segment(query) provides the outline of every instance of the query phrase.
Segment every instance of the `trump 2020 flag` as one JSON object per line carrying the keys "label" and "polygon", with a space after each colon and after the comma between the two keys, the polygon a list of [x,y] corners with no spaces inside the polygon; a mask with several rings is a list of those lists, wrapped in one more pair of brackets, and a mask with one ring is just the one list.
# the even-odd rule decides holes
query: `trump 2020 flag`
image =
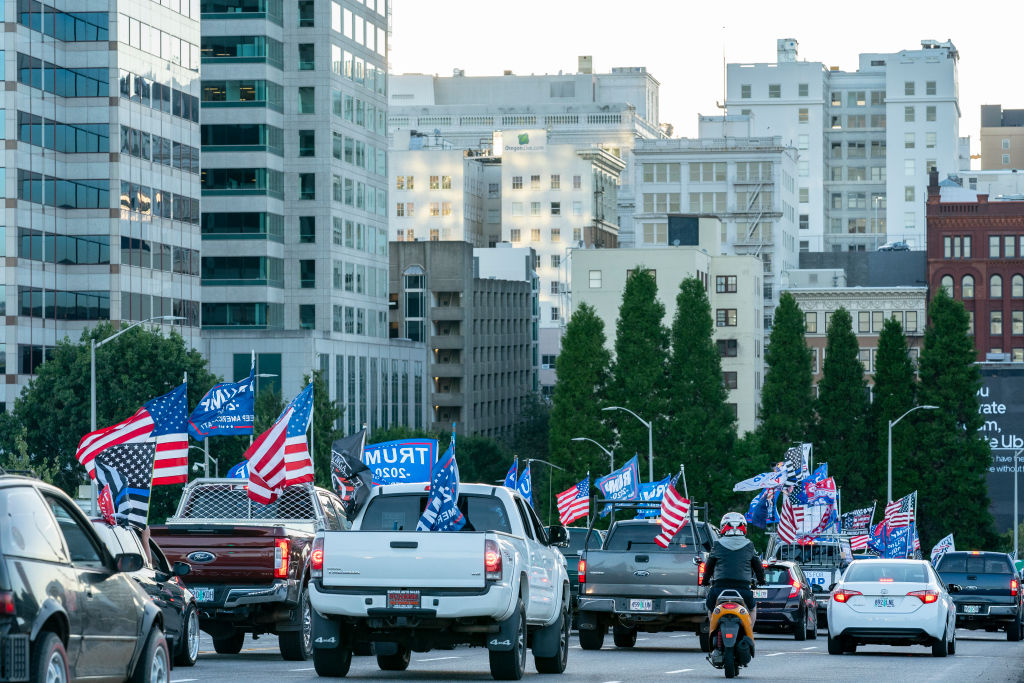
{"label": "trump 2020 flag", "polygon": [[188,418],[187,426],[189,435],[198,440],[213,436],[252,435],[254,423],[254,382],[255,376],[253,367],[249,377],[238,382],[222,383],[215,385],[204,395]]}
{"label": "trump 2020 flag", "polygon": [[528,502],[533,507],[532,490],[532,482],[530,466],[529,462],[519,477],[516,485],[516,489]]}
{"label": "trump 2020 flag", "polygon": [[466,523],[465,517],[457,505],[459,477],[457,464],[454,451],[455,437],[453,432],[451,445],[433,467],[431,475],[430,493],[427,505],[416,527],[416,531],[459,531]]}
{"label": "trump 2020 flag", "polygon": [[252,500],[266,504],[274,501],[285,486],[313,481],[313,467],[308,448],[306,434],[312,414],[313,384],[311,383],[297,395],[269,429],[258,437],[243,454],[249,463],[249,476],[248,495]]}
{"label": "trump 2020 flag", "polygon": [[[638,498],[639,494],[638,484],[639,480],[638,467],[638,459],[635,454],[624,466],[595,481],[595,485],[601,492],[605,499],[612,500],[634,500]],[[612,507],[607,504],[600,514],[602,517],[607,515]]]}
{"label": "trump 2020 flag", "polygon": [[518,461],[516,458],[507,473],[503,486],[510,489],[515,490],[518,476]]}
{"label": "trump 2020 flag", "polygon": [[934,566],[942,556],[947,552],[955,551],[955,547],[953,534],[951,533],[939,541],[932,550],[930,556],[931,562]]}

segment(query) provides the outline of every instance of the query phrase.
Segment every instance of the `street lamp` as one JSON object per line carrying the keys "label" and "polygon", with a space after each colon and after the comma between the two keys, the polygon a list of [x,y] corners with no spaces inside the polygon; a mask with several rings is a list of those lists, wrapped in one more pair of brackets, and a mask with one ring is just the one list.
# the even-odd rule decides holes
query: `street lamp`
{"label": "street lamp", "polygon": [[649,483],[653,482],[653,446],[652,423],[645,420],[629,409],[619,406],[612,406],[601,409],[602,411],[621,410],[630,414],[645,426],[648,430],[648,454],[649,476]]}
{"label": "street lamp", "polygon": [[[157,316],[138,321],[102,340],[97,342],[95,338],[91,339],[90,354],[90,432],[95,432],[97,428],[96,423],[96,372],[95,367],[96,349],[132,329],[147,322],[185,320],[182,316],[166,315],[168,316]],[[98,505],[98,487],[94,477],[91,481],[91,496],[92,512],[94,516],[99,514]]]}
{"label": "street lamp", "polygon": [[219,478],[219,460],[210,456],[207,449],[194,445],[190,445],[189,449],[198,450],[204,454],[204,464],[196,463],[193,464],[193,472],[197,471],[202,466],[204,473],[204,477],[209,477],[209,461],[213,461],[215,468],[215,477]]}
{"label": "street lamp", "polygon": [[610,465],[610,471],[614,471],[614,454],[596,441],[586,437],[576,437],[571,439],[571,441],[579,442],[584,441],[591,442],[599,448],[609,457]]}
{"label": "street lamp", "polygon": [[916,410],[923,409],[931,410],[938,409],[938,406],[930,405],[920,405],[912,408],[893,421],[888,421],[888,444],[887,469],[888,473],[887,478],[887,501],[892,503],[892,428],[905,417]]}

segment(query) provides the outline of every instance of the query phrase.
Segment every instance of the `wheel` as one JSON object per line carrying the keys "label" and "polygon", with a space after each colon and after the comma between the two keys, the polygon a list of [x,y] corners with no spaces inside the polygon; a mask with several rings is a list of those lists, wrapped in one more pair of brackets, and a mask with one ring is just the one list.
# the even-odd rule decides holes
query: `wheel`
{"label": "wheel", "polygon": [[507,651],[500,651],[490,650],[488,654],[491,674],[495,680],[518,680],[522,678],[526,663],[527,639],[525,610],[521,601],[517,605],[517,615],[518,623],[512,649]]}
{"label": "wheel", "polygon": [[808,616],[806,610],[798,621],[794,626],[794,639],[797,641],[804,641],[807,637],[807,630]]}
{"label": "wheel", "polygon": [[807,633],[807,637],[812,640],[817,639],[818,634],[818,630],[817,617],[816,613],[812,613],[811,615],[813,619],[813,624],[810,624]]}
{"label": "wheel", "polygon": [[61,639],[53,632],[45,631],[40,633],[33,646],[31,662],[31,680],[49,683],[69,683],[70,679],[66,651]]}
{"label": "wheel", "polygon": [[723,656],[723,666],[726,679],[727,678],[735,678],[738,674],[738,667],[735,658],[735,651],[734,647],[728,647],[724,649]]}
{"label": "wheel", "polygon": [[616,647],[625,648],[631,648],[635,645],[637,638],[637,630],[634,628],[629,628],[618,625],[613,626],[613,639]]}
{"label": "wheel", "polygon": [[339,647],[334,649],[314,649],[312,657],[315,671],[319,676],[328,677],[345,677],[350,669],[353,654],[350,643],[344,640]]}
{"label": "wheel", "polygon": [[384,671],[403,671],[407,669],[410,663],[411,652],[407,647],[399,645],[396,653],[392,655],[376,655],[379,668]]}
{"label": "wheel", "polygon": [[849,638],[844,638],[843,649],[844,653],[851,654],[856,654],[857,644],[853,640]]}
{"label": "wheel", "polygon": [[841,637],[832,638],[831,633],[828,637],[827,646],[828,655],[839,655],[843,654],[845,650],[843,640]]}
{"label": "wheel", "polygon": [[581,649],[586,650],[600,650],[603,645],[606,631],[605,627],[598,626],[595,630],[580,630],[578,634]]}
{"label": "wheel", "polygon": [[303,592],[299,600],[300,626],[298,630],[279,633],[279,648],[284,661],[305,661],[312,655],[312,610],[307,590]]}
{"label": "wheel", "polygon": [[700,648],[701,652],[708,653],[711,651],[710,642],[710,635],[702,629],[697,633]]}
{"label": "wheel", "polygon": [[563,611],[560,616],[559,643],[559,649],[557,654],[552,657],[534,657],[535,665],[538,672],[548,674],[560,674],[564,672],[567,664],[569,650],[570,628],[571,618],[567,611]]}
{"label": "wheel", "polygon": [[956,655],[956,633],[954,628],[954,630],[952,637],[947,646],[947,653],[950,655]]}
{"label": "wheel", "polygon": [[1006,628],[1007,640],[1011,642],[1017,642],[1021,640],[1022,622],[1019,614],[1016,619]]}
{"label": "wheel", "polygon": [[142,654],[130,679],[130,683],[169,683],[171,665],[165,635],[161,629],[154,627],[147,638]]}
{"label": "wheel", "polygon": [[190,667],[195,665],[198,657],[200,633],[198,615],[196,609],[193,604],[187,610],[182,621],[182,631],[180,635],[178,647],[174,659],[174,665],[182,667]]}
{"label": "wheel", "polygon": [[948,643],[944,634],[941,639],[936,639],[932,644],[932,653],[933,657],[946,657],[948,654]]}
{"label": "wheel", "polygon": [[215,651],[219,654],[237,654],[241,651],[245,637],[245,633],[240,631],[234,631],[231,635],[221,638],[214,638],[213,643]]}

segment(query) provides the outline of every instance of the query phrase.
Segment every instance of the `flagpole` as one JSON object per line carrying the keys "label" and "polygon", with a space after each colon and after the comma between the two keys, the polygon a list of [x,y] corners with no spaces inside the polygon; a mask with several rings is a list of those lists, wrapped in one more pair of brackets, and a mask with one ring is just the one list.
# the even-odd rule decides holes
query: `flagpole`
{"label": "flagpole", "polygon": [[[681,462],[680,467],[680,476],[683,480],[684,492],[684,497],[689,501],[688,512],[687,512],[689,519],[694,548],[694,552],[698,554],[698,544],[695,529],[695,523],[693,517],[693,504],[688,493],[688,488],[685,475],[685,467]],[[709,523],[709,520],[705,520],[705,524]]]}
{"label": "flagpole", "polygon": [[204,436],[204,475],[209,478],[209,465],[210,461],[209,450],[209,438]]}
{"label": "flagpole", "polygon": [[[249,438],[249,446],[251,447],[254,439],[253,435],[255,430],[255,423],[256,417],[255,412],[256,400],[255,402],[256,394],[256,382],[254,377],[252,390],[253,392],[253,429],[250,433]],[[254,348],[251,348],[251,374],[255,374],[255,364],[256,356]]]}

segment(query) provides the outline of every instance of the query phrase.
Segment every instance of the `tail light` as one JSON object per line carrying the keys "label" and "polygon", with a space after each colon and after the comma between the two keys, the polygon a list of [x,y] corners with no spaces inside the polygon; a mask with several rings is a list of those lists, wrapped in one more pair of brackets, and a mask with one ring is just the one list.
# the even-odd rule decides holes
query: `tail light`
{"label": "tail light", "polygon": [[788,597],[793,598],[797,597],[800,593],[801,589],[801,582],[797,580],[791,580],[791,588]]}
{"label": "tail light", "polygon": [[0,615],[14,615],[15,611],[14,596],[13,592],[7,591],[0,591]]}
{"label": "tail light", "polygon": [[922,590],[918,591],[914,591],[907,593],[908,597],[912,596],[920,599],[923,604],[930,604],[936,602],[939,596],[938,591],[932,590]]}
{"label": "tail light", "polygon": [[578,582],[582,584],[586,583],[586,559],[581,558],[578,563]]}
{"label": "tail light", "polygon": [[1017,579],[1011,579],[1010,583],[1010,587],[1011,595],[1015,597],[1018,595],[1019,587],[1019,583]]}
{"label": "tail light", "polygon": [[275,542],[275,553],[274,578],[287,578],[289,570],[290,539],[277,539]]}
{"label": "tail light", "polygon": [[485,580],[501,581],[503,571],[502,558],[497,542],[491,539],[485,540],[484,556]]}
{"label": "tail light", "polygon": [[704,560],[698,563],[698,586],[703,585],[704,583],[704,577],[706,564]]}
{"label": "tail light", "polygon": [[837,602],[846,603],[851,597],[863,595],[860,591],[855,591],[842,589],[834,592],[832,595],[833,599]]}
{"label": "tail light", "polygon": [[323,536],[317,536],[314,540],[310,558],[311,564],[311,577],[316,578],[322,578],[323,574],[324,542]]}
{"label": "tail light", "polygon": [[729,610],[733,610],[739,607],[738,603],[728,602],[719,605],[722,609]]}

